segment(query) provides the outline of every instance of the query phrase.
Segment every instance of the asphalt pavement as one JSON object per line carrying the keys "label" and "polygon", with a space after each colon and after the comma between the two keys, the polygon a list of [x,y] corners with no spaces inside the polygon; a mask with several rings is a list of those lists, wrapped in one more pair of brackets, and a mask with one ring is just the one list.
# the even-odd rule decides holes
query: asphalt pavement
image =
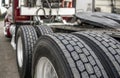
{"label": "asphalt pavement", "polygon": [[17,69],[16,58],[16,54],[11,45],[10,46],[10,42],[11,40],[5,37],[3,33],[3,21],[0,21],[0,78],[19,78],[18,70]]}

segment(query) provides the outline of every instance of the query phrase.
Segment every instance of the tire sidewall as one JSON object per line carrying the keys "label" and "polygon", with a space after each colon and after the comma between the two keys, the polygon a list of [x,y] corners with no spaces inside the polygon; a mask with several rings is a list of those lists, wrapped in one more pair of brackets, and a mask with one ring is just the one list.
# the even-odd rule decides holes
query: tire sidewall
{"label": "tire sidewall", "polygon": [[24,35],[21,29],[20,27],[17,32],[16,41],[16,48],[18,43],[18,39],[20,36],[22,40],[23,52],[23,63],[22,67],[19,67],[18,60],[17,47],[16,50],[16,57],[18,69],[20,77],[20,78],[24,78],[25,76],[25,74],[26,70],[25,72],[26,66],[27,65],[25,65],[27,61],[27,56],[28,58],[27,54],[24,53],[26,53],[25,51],[25,47],[24,43],[25,45]]}
{"label": "tire sidewall", "polygon": [[61,58],[61,54],[59,54],[61,50],[60,49],[57,45],[54,45],[55,42],[52,43],[52,41],[43,41],[45,40],[41,41],[42,42],[38,43],[38,46],[37,44],[35,50],[34,48],[33,58],[33,62],[32,71],[33,69],[32,73],[32,77],[34,78],[35,72],[36,67],[38,62],[40,59],[40,58],[45,57],[49,59],[54,67],[57,73],[58,77],[59,78],[72,78],[71,74],[72,76],[70,69],[69,71],[70,67],[69,69],[67,65],[66,67],[67,63],[66,65],[67,62],[66,61],[65,63],[66,59]]}

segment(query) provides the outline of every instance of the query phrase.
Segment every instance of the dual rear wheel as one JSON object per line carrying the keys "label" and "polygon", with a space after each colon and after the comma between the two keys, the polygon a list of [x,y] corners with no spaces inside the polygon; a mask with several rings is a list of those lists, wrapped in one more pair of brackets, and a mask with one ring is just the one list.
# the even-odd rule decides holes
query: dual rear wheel
{"label": "dual rear wheel", "polygon": [[[36,43],[36,42],[40,36],[41,36],[45,34],[50,33],[53,31],[49,28],[51,27],[43,26],[35,26],[35,28],[32,26],[20,26],[18,30],[17,29],[16,40],[16,51],[17,63],[18,69],[20,76],[20,78],[31,78],[31,73],[32,59],[33,48]],[[43,31],[43,29],[45,29],[46,27],[46,30]]]}
{"label": "dual rear wheel", "polygon": [[73,35],[71,34],[62,34],[60,33],[56,34],[52,32],[54,31],[49,30],[49,28],[38,26],[34,28],[35,27],[29,26],[21,26],[18,31],[17,34],[17,57],[18,67],[20,75],[21,78],[119,78],[120,76],[120,72],[119,74],[120,68],[120,43],[114,39],[106,35],[101,34],[97,33],[97,34],[93,32],[94,33],[88,32],[84,33],[84,32],[73,33]]}

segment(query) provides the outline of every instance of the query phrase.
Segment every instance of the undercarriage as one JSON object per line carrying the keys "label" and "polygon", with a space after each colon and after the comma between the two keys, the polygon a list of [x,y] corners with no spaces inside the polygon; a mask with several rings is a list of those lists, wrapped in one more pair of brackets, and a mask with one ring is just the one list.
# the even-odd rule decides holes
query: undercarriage
{"label": "undercarriage", "polygon": [[75,2],[74,1],[76,0],[29,0],[20,2],[19,0],[13,0],[13,7],[12,5],[13,11],[13,15],[11,15],[12,19],[12,21],[6,20],[8,19],[7,17],[4,23],[9,22],[5,27],[5,32],[9,31],[12,38],[11,44],[13,45],[14,49],[16,49],[16,56],[18,69],[20,76],[20,78],[119,78],[120,76],[120,42],[120,15],[110,13],[90,12],[76,12],[76,8],[73,6]]}

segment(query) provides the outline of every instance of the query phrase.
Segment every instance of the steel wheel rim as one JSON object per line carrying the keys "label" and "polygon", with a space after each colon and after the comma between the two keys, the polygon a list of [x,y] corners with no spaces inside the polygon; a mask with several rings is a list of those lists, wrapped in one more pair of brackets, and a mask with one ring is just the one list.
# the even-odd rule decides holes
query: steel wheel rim
{"label": "steel wheel rim", "polygon": [[22,67],[23,63],[23,51],[22,38],[20,37],[18,38],[17,51],[17,58],[19,67]]}
{"label": "steel wheel rim", "polygon": [[35,72],[34,78],[58,78],[58,76],[54,67],[49,59],[45,57],[41,57],[43,58],[40,58],[38,62],[36,67]]}

